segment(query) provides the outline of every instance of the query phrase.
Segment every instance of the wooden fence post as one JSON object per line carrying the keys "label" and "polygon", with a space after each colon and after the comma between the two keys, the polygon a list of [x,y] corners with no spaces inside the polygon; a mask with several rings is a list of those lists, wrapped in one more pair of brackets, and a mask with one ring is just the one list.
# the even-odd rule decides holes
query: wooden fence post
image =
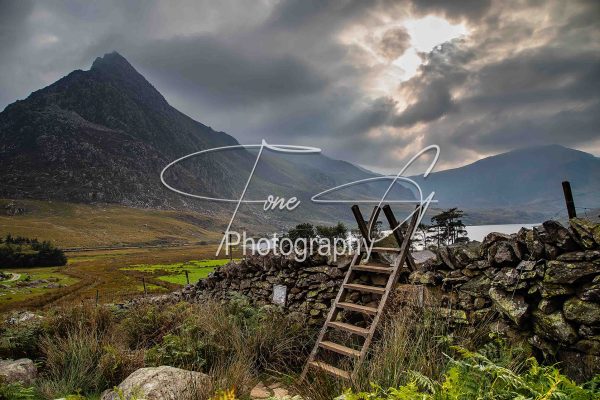
{"label": "wooden fence post", "polygon": [[143,286],[144,294],[146,297],[147,293],[147,290],[145,280],[145,278],[142,278]]}
{"label": "wooden fence post", "polygon": [[95,301],[96,307],[98,306],[99,302],[99,289],[96,289],[96,296]]}
{"label": "wooden fence post", "polygon": [[185,274],[187,283],[189,285],[190,283],[189,278],[189,274],[187,270],[185,270]]}
{"label": "wooden fence post", "polygon": [[562,183],[563,191],[565,199],[569,219],[574,218],[577,216],[571,188],[569,181],[563,181]]}

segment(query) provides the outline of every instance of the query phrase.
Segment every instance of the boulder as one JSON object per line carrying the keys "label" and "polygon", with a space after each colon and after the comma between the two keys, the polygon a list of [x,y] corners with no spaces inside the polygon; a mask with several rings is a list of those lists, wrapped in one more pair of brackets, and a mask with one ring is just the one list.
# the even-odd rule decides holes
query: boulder
{"label": "boulder", "polygon": [[122,393],[122,396],[113,390],[107,390],[102,395],[101,400],[129,400],[133,398],[142,398],[146,400],[178,400],[183,398],[190,397],[201,391],[203,386],[207,385],[209,380],[208,376],[203,373],[185,370],[168,366],[161,366],[157,367],[143,368],[137,370],[127,377],[122,383],[117,386],[118,391]]}
{"label": "boulder", "polygon": [[600,224],[596,224],[588,220],[583,219],[579,218],[573,218],[569,221],[572,230],[576,239],[584,249],[592,249],[597,248],[600,244]]}
{"label": "boulder", "polygon": [[559,311],[549,314],[545,314],[538,310],[537,310],[532,313],[534,320],[534,332],[540,337],[563,344],[572,344],[576,342],[578,338],[577,332],[575,330],[566,320],[561,312]]}
{"label": "boulder", "polygon": [[584,251],[576,251],[567,253],[560,255],[557,259],[561,261],[592,261],[600,259],[600,250],[586,250]]}
{"label": "boulder", "polygon": [[509,266],[513,266],[519,262],[518,258],[516,256],[510,242],[506,241],[502,241],[494,243],[490,246],[488,254],[488,262],[493,266],[500,267]]}
{"label": "boulder", "polygon": [[540,240],[538,232],[535,230],[527,230],[525,233],[525,241],[528,253],[530,254],[532,259],[537,260],[543,258],[545,253],[545,249],[544,245]]}
{"label": "boulder", "polygon": [[545,314],[550,314],[556,311],[561,307],[559,307],[559,303],[557,300],[553,299],[543,298],[539,303],[537,308],[542,312]]}
{"label": "boulder", "polygon": [[426,272],[418,271],[413,271],[409,277],[409,281],[412,283],[418,284],[435,285],[442,281],[442,275],[436,272],[430,271],[424,271]]}
{"label": "boulder", "polygon": [[547,283],[572,284],[577,280],[584,277],[600,274],[600,264],[598,261],[586,262],[588,261],[580,262],[568,262],[556,260],[552,260],[547,263],[544,278],[544,282]]}
{"label": "boulder", "polygon": [[522,296],[509,293],[506,292],[497,288],[492,287],[489,291],[489,295],[498,311],[507,316],[520,327],[526,319],[529,307]]}
{"label": "boulder", "polygon": [[453,270],[458,268],[457,267],[454,262],[452,255],[452,254],[447,246],[440,246],[437,250],[437,256],[448,268],[453,269]]}
{"label": "boulder", "polygon": [[583,353],[588,354],[596,355],[600,356],[600,336],[596,336],[588,339],[583,339],[577,342],[574,346],[575,348]]}
{"label": "boulder", "polygon": [[581,287],[577,294],[580,299],[584,301],[592,301],[600,303],[600,275],[594,278],[592,282],[586,284]]}
{"label": "boulder", "polygon": [[480,249],[480,254],[484,256],[488,253],[490,247],[495,243],[502,241],[510,241],[512,236],[496,232],[491,232],[485,237],[481,244]]}
{"label": "boulder", "polygon": [[488,295],[489,290],[491,286],[491,279],[484,275],[480,275],[471,279],[467,282],[462,285],[460,290],[475,296],[483,297]]}
{"label": "boulder", "polygon": [[594,326],[600,325],[600,304],[596,303],[583,301],[576,297],[572,297],[563,304],[563,312],[566,319],[582,324]]}
{"label": "boulder", "polygon": [[543,230],[540,230],[540,240],[546,244],[549,244],[558,248],[564,251],[571,251],[577,249],[577,246],[570,233],[569,230],[562,226],[559,222],[550,220],[542,223]]}
{"label": "boulder", "polygon": [[31,385],[37,376],[37,369],[32,360],[25,358],[15,360],[0,360],[0,381],[7,383],[21,382],[25,385]]}
{"label": "boulder", "polygon": [[545,284],[539,285],[539,289],[542,297],[545,298],[550,298],[568,295],[572,294],[576,290],[574,290],[573,286],[569,285],[553,284],[547,283],[543,283]]}
{"label": "boulder", "polygon": [[472,250],[465,246],[457,246],[449,248],[450,253],[451,252],[455,267],[463,268],[470,264],[478,259],[478,255]]}

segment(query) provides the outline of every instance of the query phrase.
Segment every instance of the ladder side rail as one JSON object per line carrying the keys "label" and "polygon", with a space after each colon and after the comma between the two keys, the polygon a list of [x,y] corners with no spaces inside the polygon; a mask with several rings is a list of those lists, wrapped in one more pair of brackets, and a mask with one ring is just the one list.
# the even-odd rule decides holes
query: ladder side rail
{"label": "ladder side rail", "polygon": [[407,260],[407,256],[410,250],[410,239],[415,228],[419,215],[419,207],[417,207],[417,211],[413,214],[405,239],[402,243],[400,251],[400,255],[394,265],[395,270],[390,276],[386,285],[386,291],[381,297],[377,312],[370,326],[370,331],[363,344],[360,355],[355,365],[352,375],[354,377],[364,359],[365,358],[376,329],[389,295],[399,276],[399,271],[401,267]]}
{"label": "ladder side rail", "polygon": [[321,329],[317,339],[300,376],[300,383],[304,380],[308,372],[311,362],[314,361],[316,355],[319,349],[319,345],[322,341],[328,328],[328,323],[332,321],[335,317],[337,315],[338,309],[337,305],[339,301],[343,301],[344,294],[345,290],[344,285],[348,283],[353,272],[352,266],[361,261],[362,254],[358,251],[354,256],[352,261],[341,285],[336,297],[332,303],[326,319]]}
{"label": "ladder side rail", "polygon": [[[394,237],[400,248],[404,240],[404,236],[401,231],[400,225],[396,219],[391,208],[389,204],[386,204],[383,208],[384,213],[389,223],[390,227],[393,231]],[[416,270],[416,264],[411,254],[408,254],[407,258],[408,264],[412,272]],[[419,207],[417,207],[416,213],[420,212]]]}
{"label": "ladder side rail", "polygon": [[[365,221],[358,205],[352,205],[351,209],[355,218],[357,222],[358,227],[361,234],[365,240],[367,245],[370,245],[371,242],[368,227]],[[363,246],[359,244],[359,249]]]}

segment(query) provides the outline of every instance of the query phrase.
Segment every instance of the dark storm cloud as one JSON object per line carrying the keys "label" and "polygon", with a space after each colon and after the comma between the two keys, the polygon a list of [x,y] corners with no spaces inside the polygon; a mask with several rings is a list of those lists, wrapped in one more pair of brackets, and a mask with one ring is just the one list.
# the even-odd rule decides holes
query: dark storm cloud
{"label": "dark storm cloud", "polygon": [[[234,0],[182,0],[176,3],[117,1],[99,3],[0,1],[0,108],[76,68],[88,68],[95,57],[115,49],[131,61],[175,107],[202,122],[229,133],[245,143],[257,142],[262,138],[275,142],[320,146],[329,155],[383,171],[393,171],[413,153],[432,142],[442,147],[442,165],[453,166],[490,154],[532,144],[558,143],[599,152],[600,55],[600,4],[596,1],[573,1],[481,0],[459,1],[428,0],[410,1],[376,0],[292,0],[256,3],[251,7]],[[394,80],[393,61],[413,47],[415,39],[402,24],[403,20],[435,15],[466,26],[467,34],[418,55],[423,60],[414,77]]]}
{"label": "dark storm cloud", "polygon": [[383,55],[390,60],[394,60],[402,55],[410,45],[410,36],[405,28],[393,28],[395,29],[390,29],[385,32],[380,42],[380,50]]}
{"label": "dark storm cloud", "polygon": [[249,47],[246,43],[229,43],[208,35],[176,38],[151,43],[132,53],[134,57],[162,80],[181,86],[213,101],[216,105],[233,107],[266,101],[277,102],[283,98],[308,94],[323,90],[327,82],[319,73],[296,57],[293,53],[275,54],[271,52]]}
{"label": "dark storm cloud", "polygon": [[0,51],[5,52],[17,46],[19,42],[25,39],[25,37],[22,33],[21,28],[23,27],[25,19],[29,16],[33,8],[33,2],[25,0],[21,1],[0,0]]}
{"label": "dark storm cloud", "polygon": [[458,1],[438,0],[417,0],[412,3],[413,8],[417,13],[422,14],[434,13],[442,15],[453,20],[466,18],[472,20],[478,20],[486,14],[490,8],[491,4],[491,0],[462,0]]}

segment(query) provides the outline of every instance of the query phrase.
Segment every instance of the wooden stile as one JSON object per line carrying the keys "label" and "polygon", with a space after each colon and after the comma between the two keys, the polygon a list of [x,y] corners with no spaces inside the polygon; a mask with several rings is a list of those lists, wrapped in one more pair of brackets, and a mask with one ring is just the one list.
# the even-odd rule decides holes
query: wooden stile
{"label": "wooden stile", "polygon": [[[343,379],[351,379],[365,359],[379,321],[390,294],[397,283],[401,270],[406,264],[409,269],[413,271],[415,264],[410,252],[410,239],[415,231],[421,210],[419,205],[413,214],[404,236],[399,228],[394,231],[394,236],[400,247],[394,248],[373,247],[370,253],[392,253],[397,255],[393,263],[389,266],[371,262],[367,264],[359,264],[366,252],[362,247],[354,256],[338,293],[333,302],[313,349],[310,354],[301,375],[300,380],[304,380],[310,368],[319,370]],[[348,332],[364,339],[360,350],[353,349],[325,338],[327,332],[331,329]],[[354,204],[352,211],[356,219],[361,234],[368,245],[372,244],[369,228],[373,228],[381,209],[377,206],[373,211],[368,223],[363,218],[358,206]],[[322,348],[354,360],[354,367],[352,372],[333,366],[318,359],[319,353]],[[370,293],[380,296],[377,308],[353,303],[346,301],[346,297],[349,291],[356,291]],[[373,318],[368,327],[360,327],[346,322],[338,321],[337,317],[340,310],[346,310],[362,314]],[[373,286],[352,282],[357,271],[363,274],[375,274],[388,275],[385,287]],[[390,207],[387,205],[382,208],[392,230],[399,226]]]}

